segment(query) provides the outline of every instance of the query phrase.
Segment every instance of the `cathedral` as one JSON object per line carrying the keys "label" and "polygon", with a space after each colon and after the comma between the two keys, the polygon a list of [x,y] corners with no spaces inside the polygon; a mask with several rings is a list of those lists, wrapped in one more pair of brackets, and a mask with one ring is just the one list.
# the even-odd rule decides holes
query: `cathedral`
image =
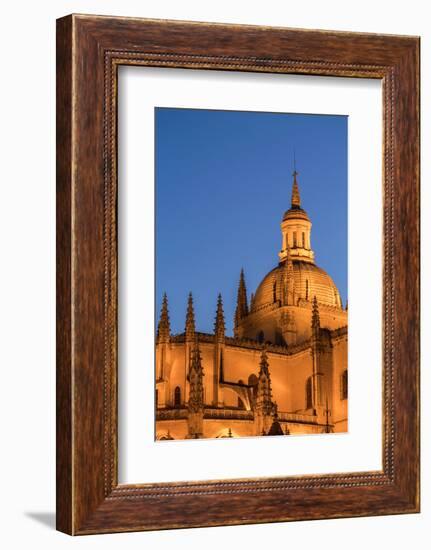
{"label": "cathedral", "polygon": [[196,330],[192,293],[188,298],[184,333],[171,335],[167,298],[164,294],[156,341],[156,440],[332,433],[347,431],[348,395],[347,372],[347,337],[348,314],[342,303],[338,289],[329,275],[316,265],[311,243],[311,222],[301,203],[296,169],[293,174],[291,206],[284,214],[281,223],[281,249],[278,255],[278,263],[263,279],[253,294],[248,298],[244,270],[240,272],[233,336],[226,336],[222,297],[218,296],[215,312],[214,332],[210,334]]}

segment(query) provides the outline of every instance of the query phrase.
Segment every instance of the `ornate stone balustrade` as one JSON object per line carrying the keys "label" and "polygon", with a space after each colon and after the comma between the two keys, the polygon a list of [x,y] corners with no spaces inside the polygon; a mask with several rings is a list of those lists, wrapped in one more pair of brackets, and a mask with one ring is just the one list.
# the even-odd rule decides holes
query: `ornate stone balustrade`
{"label": "ornate stone balustrade", "polygon": [[254,415],[253,411],[250,411],[238,409],[225,409],[209,408],[205,408],[204,413],[204,419],[225,419],[236,420],[234,419],[243,420],[254,420]]}
{"label": "ornate stone balustrade", "polygon": [[174,420],[187,419],[188,413],[187,408],[180,408],[176,409],[158,409],[156,412],[156,421],[163,420]]}
{"label": "ornate stone balustrade", "polygon": [[313,415],[300,414],[296,413],[282,412],[278,412],[278,420],[281,422],[309,423],[317,424],[317,416]]}
{"label": "ornate stone balustrade", "polygon": [[[208,407],[204,409],[204,419],[247,420],[254,420],[254,415],[253,411],[250,411],[238,409],[222,409]],[[310,423],[317,424],[317,416],[286,412],[278,412],[278,418],[280,422]],[[188,412],[186,408],[170,409],[158,409],[156,413],[156,420],[178,420],[187,419]]]}

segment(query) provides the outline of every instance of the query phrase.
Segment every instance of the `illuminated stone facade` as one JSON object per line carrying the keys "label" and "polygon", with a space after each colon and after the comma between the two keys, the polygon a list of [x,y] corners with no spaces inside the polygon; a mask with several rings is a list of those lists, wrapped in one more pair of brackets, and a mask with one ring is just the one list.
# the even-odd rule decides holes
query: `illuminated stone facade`
{"label": "illuminated stone facade", "polygon": [[298,434],[347,431],[347,310],[343,308],[338,289],[329,275],[315,264],[311,241],[311,222],[301,206],[296,170],[293,175],[291,208],[284,214],[281,224],[282,242],[278,265],[264,277],[254,294],[248,299],[244,271],[240,273],[233,337],[226,336],[222,299],[218,297],[213,335],[196,331],[192,295],[189,295],[184,333],[172,335],[170,331],[167,296],[164,296],[158,328],[156,347],[156,439],[208,438]]}

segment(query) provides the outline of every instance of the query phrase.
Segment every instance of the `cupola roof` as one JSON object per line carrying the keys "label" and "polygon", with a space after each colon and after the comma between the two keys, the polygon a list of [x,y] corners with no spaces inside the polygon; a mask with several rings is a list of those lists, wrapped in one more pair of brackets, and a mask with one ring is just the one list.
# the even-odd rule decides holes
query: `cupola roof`
{"label": "cupola roof", "polygon": [[[325,305],[341,308],[342,306],[341,298],[337,287],[330,276],[324,270],[313,263],[297,260],[292,260],[293,268],[293,275],[295,286],[295,291],[297,298],[312,302],[315,295],[318,302]],[[257,289],[254,297],[253,306],[254,310],[274,302],[274,286],[281,284],[284,267],[282,263],[268,273],[263,279]]]}

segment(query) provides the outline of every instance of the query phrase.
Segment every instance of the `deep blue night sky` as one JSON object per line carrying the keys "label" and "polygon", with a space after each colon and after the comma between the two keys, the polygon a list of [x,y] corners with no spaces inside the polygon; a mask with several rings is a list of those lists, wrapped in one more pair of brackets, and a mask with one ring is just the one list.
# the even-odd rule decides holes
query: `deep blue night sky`
{"label": "deep blue night sky", "polygon": [[290,205],[294,150],[302,204],[313,224],[311,237],[316,263],[331,275],[339,289],[344,305],[347,297],[347,116],[289,114],[157,108],[155,117],[156,155],[156,315],[158,319],[163,291],[167,291],[172,333],[184,331],[187,294],[193,292],[197,330],[212,333],[218,292],[222,292],[226,322],[227,334],[232,334],[239,271],[244,268],[248,293],[254,292],[264,275],[277,264],[281,241],[280,224],[283,213]]}

